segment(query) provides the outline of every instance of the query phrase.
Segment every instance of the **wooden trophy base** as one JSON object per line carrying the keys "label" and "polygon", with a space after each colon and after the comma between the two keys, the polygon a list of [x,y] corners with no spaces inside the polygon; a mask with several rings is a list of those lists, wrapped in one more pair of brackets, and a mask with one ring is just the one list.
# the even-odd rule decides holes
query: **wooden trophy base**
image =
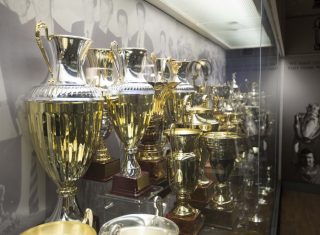
{"label": "wooden trophy base", "polygon": [[163,183],[163,182],[167,180],[166,170],[167,164],[167,160],[164,158],[159,158],[161,159],[153,160],[138,160],[140,166],[142,171],[145,171],[149,173],[150,181],[151,184],[154,185],[159,185]]}
{"label": "wooden trophy base", "polygon": [[96,162],[93,161],[90,165],[84,177],[86,179],[104,182],[109,180],[113,177],[112,176],[120,172],[120,159],[110,159],[110,161],[104,163]]}
{"label": "wooden trophy base", "polygon": [[205,225],[211,226],[228,230],[233,230],[236,224],[237,220],[237,214],[238,214],[235,208],[231,210],[219,210],[215,208],[214,209],[211,205],[207,205],[202,211],[205,216]]}
{"label": "wooden trophy base", "polygon": [[214,185],[212,181],[211,181],[207,184],[202,186],[200,185],[199,184],[195,191],[191,194],[191,199],[190,204],[194,207],[200,209],[204,208],[209,202],[211,200],[214,190]]}
{"label": "wooden trophy base", "polygon": [[113,178],[111,193],[114,194],[121,196],[134,197],[138,197],[150,190],[150,186],[149,173],[144,171],[142,171],[140,176],[137,178],[133,178],[125,177],[119,174],[114,175]]}
{"label": "wooden trophy base", "polygon": [[204,215],[199,212],[201,211],[197,210],[197,212],[193,215],[189,216],[185,216],[183,217],[175,215],[172,211],[167,214],[166,217],[174,222],[178,225],[180,233],[178,234],[183,235],[195,235],[199,234],[199,233],[202,228],[204,224]]}

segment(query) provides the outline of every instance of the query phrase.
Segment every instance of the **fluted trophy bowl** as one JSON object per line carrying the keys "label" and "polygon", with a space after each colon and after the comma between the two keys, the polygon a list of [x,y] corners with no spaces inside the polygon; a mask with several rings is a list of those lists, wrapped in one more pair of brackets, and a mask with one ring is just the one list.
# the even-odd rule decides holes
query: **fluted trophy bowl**
{"label": "fluted trophy bowl", "polygon": [[201,133],[200,130],[185,128],[172,128],[174,129],[165,130],[164,133],[168,138],[171,144],[171,150],[172,152],[169,158],[168,167],[168,175],[169,183],[171,188],[176,194],[177,199],[176,206],[173,210],[173,213],[178,216],[189,216],[197,213],[197,210],[190,205],[189,202],[191,193],[193,193],[198,183],[199,171],[199,161],[197,157],[195,152],[197,148],[198,144],[198,139]]}
{"label": "fluted trophy bowl", "polygon": [[235,133],[231,132],[209,132],[203,134],[200,138],[200,150],[201,152],[209,154],[209,158],[211,166],[213,170],[214,175],[217,181],[214,194],[211,200],[211,206],[216,209],[221,210],[227,210],[233,208],[233,200],[230,194],[229,183],[229,178],[234,165],[235,160],[237,156],[238,148],[238,142],[242,140],[242,137]]}

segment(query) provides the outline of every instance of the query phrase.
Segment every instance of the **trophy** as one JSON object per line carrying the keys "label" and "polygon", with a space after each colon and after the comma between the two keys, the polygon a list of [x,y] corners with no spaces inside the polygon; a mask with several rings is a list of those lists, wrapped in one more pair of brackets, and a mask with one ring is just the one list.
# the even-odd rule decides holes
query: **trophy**
{"label": "trophy", "polygon": [[[104,105],[102,122],[100,132],[100,136],[97,148],[95,152],[95,157],[85,175],[85,178],[94,180],[99,181],[106,181],[110,179],[114,174],[119,173],[120,169],[120,159],[113,159],[110,155],[108,150],[105,144],[105,140],[110,134],[112,130],[112,126],[108,112],[107,107],[107,103],[105,99]],[[89,64],[87,71],[91,76],[87,76],[87,80],[89,80],[91,84],[101,89],[103,97],[107,97],[108,89],[114,82],[113,75],[113,57],[111,49],[97,48],[89,48],[87,57]]]}
{"label": "trophy", "polygon": [[[34,88],[30,93],[26,101],[28,116],[29,127],[32,140],[38,159],[46,172],[58,188],[57,192],[59,197],[57,206],[48,221],[67,220],[82,220],[83,215],[78,206],[75,197],[77,190],[76,184],[78,179],[84,175],[91,162],[93,149],[97,144],[102,117],[103,103],[103,98],[100,90],[87,84],[83,74],[82,66],[86,57],[87,52],[91,43],[91,40],[81,37],[61,35],[48,35],[48,28],[44,23],[40,22],[36,26],[35,36],[39,47],[50,72],[50,76],[47,82]],[[47,42],[51,47],[51,51],[55,53],[50,57],[54,59],[50,64],[48,56],[41,39],[46,38],[40,36],[41,29],[45,29]]]}
{"label": "trophy", "polygon": [[[211,99],[212,101],[211,96],[209,92],[209,89],[207,85],[208,79],[212,72],[212,66],[211,64],[208,60],[204,59],[200,59],[202,60],[198,60],[190,62],[187,68],[188,72],[192,74],[193,86],[196,91],[196,93],[194,96],[193,102],[193,106],[200,106],[210,108],[212,108]],[[198,78],[202,78],[201,84],[200,85],[196,85],[196,80],[200,79]]]}
{"label": "trophy", "polygon": [[[208,153],[203,151],[200,149],[198,153],[199,163],[199,173],[198,184],[196,189],[191,195],[191,204],[195,207],[201,209],[207,205],[211,198],[213,193],[214,187],[213,181],[212,181],[205,176],[205,166],[208,160]],[[188,108],[187,106],[188,120],[186,126],[193,129],[198,129],[205,133],[208,132],[217,131],[219,127],[219,122],[212,118],[206,118],[212,114],[212,109],[205,108],[200,106],[196,106]]]}
{"label": "trophy", "polygon": [[115,65],[118,73],[118,78],[110,88],[106,99],[108,104],[108,109],[115,131],[124,145],[125,151],[125,155],[121,162],[121,166],[120,173],[113,176],[112,188],[111,193],[124,196],[134,197],[138,197],[150,189],[150,181],[148,172],[142,171],[136,159],[137,144],[141,139],[150,121],[152,114],[152,109],[155,93],[153,87],[146,82],[142,73],[145,64],[147,51],[145,49],[131,48],[118,49],[117,43],[113,42],[111,48],[114,58]]}
{"label": "trophy", "polygon": [[172,96],[172,90],[178,85],[179,81],[175,80],[171,75],[172,68],[168,58],[156,58],[153,53],[151,57],[154,66],[155,76],[149,76],[148,83],[152,85],[155,91],[155,96],[152,108],[152,116],[148,127],[147,127],[145,132],[138,147],[138,161],[142,170],[150,172],[149,173],[151,184],[162,185],[167,185],[166,176],[166,160],[163,156],[163,150],[162,137],[164,117],[164,110],[166,101],[171,94]]}
{"label": "trophy", "polygon": [[235,222],[235,216],[232,212],[234,208],[233,204],[233,200],[230,194],[229,183],[229,177],[233,168],[235,159],[237,157],[238,147],[243,139],[242,137],[235,133],[229,132],[209,132],[203,134],[200,138],[200,148],[203,153],[209,154],[210,162],[214,174],[216,179],[215,190],[212,198],[208,206],[204,208],[204,213],[206,216],[206,224],[229,229],[232,229]]}
{"label": "trophy", "polygon": [[199,162],[195,152],[198,145],[198,139],[202,131],[196,129],[182,128],[171,128],[164,132],[171,144],[171,155],[168,160],[168,178],[171,189],[176,193],[176,206],[165,216],[175,222],[178,226],[181,234],[198,234],[204,223],[204,218],[198,209],[193,208],[189,203],[191,194],[193,193],[197,186],[199,173]]}
{"label": "trophy", "polygon": [[189,106],[192,102],[195,91],[193,86],[189,84],[186,78],[187,76],[187,67],[190,62],[186,61],[170,60],[169,62],[172,69],[172,76],[175,78],[173,79],[181,82],[174,88],[172,96],[168,98],[166,105],[166,117],[167,125],[173,123],[174,123],[178,126],[183,126],[186,122],[186,107]]}

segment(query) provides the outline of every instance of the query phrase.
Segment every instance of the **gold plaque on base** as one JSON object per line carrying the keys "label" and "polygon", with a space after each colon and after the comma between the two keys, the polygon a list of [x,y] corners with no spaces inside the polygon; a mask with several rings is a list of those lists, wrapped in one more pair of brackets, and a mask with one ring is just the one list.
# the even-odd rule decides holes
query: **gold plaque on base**
{"label": "gold plaque on base", "polygon": [[204,185],[198,185],[196,189],[191,195],[191,199],[190,204],[194,207],[200,209],[204,208],[210,201],[213,195],[214,189],[214,185],[212,181],[210,180],[208,184]]}
{"label": "gold plaque on base", "polygon": [[205,218],[203,214],[201,214],[199,210],[195,210],[197,211],[193,214],[188,216],[184,216],[182,217],[177,215],[172,211],[167,214],[166,217],[174,222],[178,225],[180,233],[178,234],[183,235],[195,235],[199,234],[199,233],[202,228],[204,224]]}
{"label": "gold plaque on base", "polygon": [[93,161],[90,166],[84,177],[86,179],[98,181],[105,182],[111,179],[113,175],[114,175],[120,172],[120,159],[110,159],[109,161],[105,162],[97,162]]}
{"label": "gold plaque on base", "polygon": [[138,162],[140,166],[142,171],[147,171],[149,174],[150,179],[150,183],[153,185],[158,185],[167,180],[167,160],[164,158],[159,158],[161,159],[151,160],[138,160]]}
{"label": "gold plaque on base", "polygon": [[237,220],[237,215],[238,213],[236,209],[234,208],[230,210],[219,210],[215,208],[214,209],[211,205],[207,205],[202,211],[205,216],[205,225],[228,230],[233,230],[236,224]]}
{"label": "gold plaque on base", "polygon": [[142,171],[140,175],[136,178],[132,178],[123,176],[121,174],[117,174],[113,176],[112,188],[111,193],[114,194],[122,196],[133,197],[138,197],[147,192],[150,188],[149,173],[147,172]]}

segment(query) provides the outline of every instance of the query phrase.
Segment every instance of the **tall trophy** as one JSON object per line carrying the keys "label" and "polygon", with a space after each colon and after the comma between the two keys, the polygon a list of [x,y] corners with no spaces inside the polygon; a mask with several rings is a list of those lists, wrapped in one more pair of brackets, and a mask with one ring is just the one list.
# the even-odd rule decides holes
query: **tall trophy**
{"label": "tall trophy", "polygon": [[[199,160],[199,171],[198,184],[196,189],[191,195],[191,204],[195,207],[201,209],[207,205],[211,199],[214,189],[214,185],[212,180],[208,179],[205,173],[205,166],[208,160],[209,155],[206,151],[202,151],[200,148],[198,152],[197,152]],[[199,129],[204,133],[208,132],[217,131],[219,127],[219,123],[211,117],[212,109],[205,108],[200,106],[195,106],[193,107],[187,108],[188,118],[188,122],[187,120],[186,126],[193,129]]]}
{"label": "tall trophy", "polygon": [[156,58],[154,54],[151,54],[152,65],[154,68],[154,76],[149,76],[148,83],[152,85],[155,91],[155,96],[152,108],[152,116],[149,124],[138,146],[138,161],[142,170],[150,172],[149,173],[151,184],[167,186],[166,175],[167,162],[163,155],[163,150],[162,137],[164,122],[164,112],[166,101],[172,94],[173,89],[178,85],[179,81],[174,78],[171,74],[174,68],[171,67],[170,58]]}
{"label": "tall trophy", "polygon": [[230,193],[229,182],[229,178],[234,165],[235,160],[237,156],[238,148],[242,143],[243,139],[242,137],[235,133],[229,132],[209,132],[203,134],[200,138],[200,146],[201,152],[209,154],[209,159],[216,181],[214,194],[208,206],[203,211],[206,216],[206,224],[213,226],[220,227],[228,229],[232,229],[236,220],[235,213],[232,213],[234,208],[233,200]]}
{"label": "tall trophy", "polygon": [[[57,186],[58,199],[58,203],[53,213],[48,219],[48,221],[66,220],[82,220],[83,215],[78,206],[75,197],[77,190],[76,184],[79,178],[83,176],[91,162],[93,149],[97,144],[102,117],[103,103],[103,99],[100,90],[87,84],[83,74],[82,66],[86,57],[87,52],[92,41],[83,37],[60,35],[48,35],[48,29],[45,23],[40,22],[36,25],[35,34],[37,43],[50,72],[47,82],[39,86],[34,87],[30,93],[26,101],[28,116],[29,127],[32,140],[38,159],[45,171]],[[43,46],[42,39],[46,39],[54,54],[50,57],[54,60],[50,63],[47,53]],[[42,29],[45,29],[46,37],[40,35]]]}
{"label": "tall trophy", "polygon": [[190,200],[190,195],[193,193],[197,186],[199,173],[199,161],[195,152],[198,145],[198,139],[202,131],[196,129],[182,128],[170,128],[164,132],[171,144],[171,155],[168,161],[168,177],[171,190],[176,193],[176,202],[175,207],[165,216],[173,221],[178,225],[181,234],[198,234],[204,223],[204,217],[199,210],[194,208],[189,204]]}
{"label": "tall trophy", "polygon": [[[111,157],[107,148],[105,141],[110,134],[112,130],[112,126],[108,112],[106,99],[104,105],[102,123],[100,131],[100,135],[97,149],[95,151],[95,157],[85,175],[85,178],[94,180],[99,181],[106,181],[110,179],[114,174],[119,173],[120,169],[120,158],[115,159]],[[113,67],[114,61],[112,52],[110,49],[100,48],[90,48],[88,51],[87,58],[89,63],[89,67],[87,69],[87,79],[91,84],[101,89],[102,95],[106,98],[108,93],[108,89],[113,83],[115,79],[113,77]]]}
{"label": "tall trophy", "polygon": [[193,97],[195,92],[194,87],[188,82],[187,77],[187,68],[190,62],[191,61],[186,61],[170,60],[171,67],[173,68],[172,72],[172,76],[177,77],[174,79],[181,82],[174,88],[172,96],[168,98],[166,105],[166,121],[168,127],[171,123],[175,123],[178,126],[184,126],[186,119],[186,107],[192,104]]}
{"label": "tall trophy", "polygon": [[120,173],[113,176],[112,188],[111,193],[123,196],[134,197],[138,197],[150,189],[150,181],[148,172],[142,171],[136,158],[137,146],[150,122],[152,114],[152,109],[155,93],[153,87],[147,83],[143,76],[143,72],[146,60],[147,51],[145,49],[131,48],[127,48],[120,49],[114,41],[111,46],[116,68],[119,76],[117,80],[109,89],[107,97],[108,109],[115,131],[124,145],[125,151],[125,155],[122,159]]}

